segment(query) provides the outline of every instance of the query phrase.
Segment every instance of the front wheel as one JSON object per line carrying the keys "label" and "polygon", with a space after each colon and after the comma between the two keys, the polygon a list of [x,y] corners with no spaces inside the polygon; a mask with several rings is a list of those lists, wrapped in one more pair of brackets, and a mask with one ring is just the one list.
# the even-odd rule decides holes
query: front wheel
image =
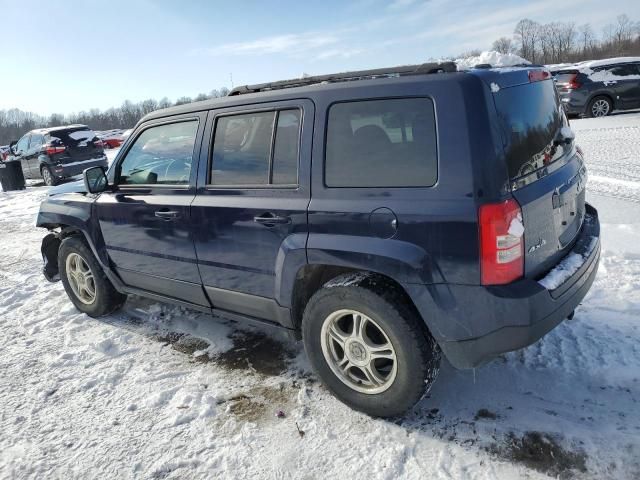
{"label": "front wheel", "polygon": [[374,275],[362,277],[352,282],[353,274],[330,281],[310,299],[303,317],[302,332],[306,352],[315,371],[336,397],[353,408],[374,416],[389,417],[400,415],[413,406],[426,393],[433,383],[439,370],[440,350],[435,341],[420,324],[421,320],[407,303],[407,299],[385,279]]}
{"label": "front wheel", "polygon": [[604,96],[597,96],[590,101],[587,110],[587,116],[594,118],[608,116],[612,112],[613,108],[612,103],[610,99]]}
{"label": "front wheel", "polygon": [[58,267],[63,285],[68,296],[77,309],[90,316],[97,317],[111,313],[122,306],[126,300],[126,295],[117,292],[106,276],[87,244],[78,236],[72,236],[64,239],[60,246],[58,254]]}

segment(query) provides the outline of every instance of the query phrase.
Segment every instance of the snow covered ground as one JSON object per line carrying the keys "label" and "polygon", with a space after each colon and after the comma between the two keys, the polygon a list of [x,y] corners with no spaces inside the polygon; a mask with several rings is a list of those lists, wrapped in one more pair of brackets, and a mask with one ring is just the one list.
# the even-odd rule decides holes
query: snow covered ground
{"label": "snow covered ground", "polygon": [[[25,191],[0,194],[0,478],[417,478],[557,478],[640,478],[640,176],[640,113],[571,122],[590,169],[589,200],[601,211],[603,250],[600,271],[593,288],[572,321],[567,321],[534,346],[504,356],[477,371],[456,371],[445,363],[434,389],[406,417],[394,421],[373,419],[353,411],[334,399],[311,374],[301,346],[272,331],[252,328],[180,308],[132,297],[121,312],[98,321],[76,312],[59,284],[47,284],[40,274],[39,244],[44,232],[33,226],[39,203],[46,194],[46,187],[32,185]],[[274,416],[279,409],[285,413],[284,419]]]}

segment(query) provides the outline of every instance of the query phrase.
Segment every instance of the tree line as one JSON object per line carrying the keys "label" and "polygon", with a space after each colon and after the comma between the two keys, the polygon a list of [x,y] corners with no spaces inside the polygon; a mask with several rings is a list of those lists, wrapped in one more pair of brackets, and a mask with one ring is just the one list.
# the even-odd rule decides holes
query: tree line
{"label": "tree line", "polygon": [[622,14],[617,17],[615,22],[606,25],[599,35],[589,23],[578,25],[574,22],[552,22],[544,24],[536,22],[530,19],[522,19],[516,25],[512,37],[501,37],[493,42],[492,49],[502,53],[515,53],[535,64],[557,64],[624,56],[640,56],[640,22],[631,20],[626,14]]}
{"label": "tree line", "polygon": [[55,113],[48,116],[44,116],[16,109],[0,110],[0,146],[18,139],[27,132],[36,128],[52,127],[70,124],[85,124],[96,130],[123,129],[131,128],[145,115],[155,110],[214,98],[226,96],[229,91],[225,86],[221,88],[213,90],[207,94],[202,93],[193,98],[185,96],[179,98],[173,103],[166,97],[159,100],[149,99],[136,103],[126,100],[120,107],[110,108],[106,110],[93,109],[65,115]]}

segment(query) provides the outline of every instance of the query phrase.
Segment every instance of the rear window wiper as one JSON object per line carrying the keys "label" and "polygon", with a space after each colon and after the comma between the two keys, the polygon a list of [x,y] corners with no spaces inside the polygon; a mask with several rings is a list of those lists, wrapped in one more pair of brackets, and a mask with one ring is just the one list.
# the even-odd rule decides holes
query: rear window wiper
{"label": "rear window wiper", "polygon": [[554,146],[564,145],[568,145],[572,143],[575,139],[575,135],[573,131],[568,126],[562,126],[558,132],[554,140]]}

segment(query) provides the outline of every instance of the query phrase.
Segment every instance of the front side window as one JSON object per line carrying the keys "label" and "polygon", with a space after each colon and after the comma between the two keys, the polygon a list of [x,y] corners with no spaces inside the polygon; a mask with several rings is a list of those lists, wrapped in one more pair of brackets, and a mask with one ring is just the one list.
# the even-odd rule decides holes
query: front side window
{"label": "front side window", "polygon": [[26,152],[28,148],[30,135],[25,135],[19,140],[14,148],[16,152],[17,153],[22,153]]}
{"label": "front side window", "polygon": [[180,185],[188,184],[192,165],[194,148],[198,126],[198,121],[194,120],[151,127],[143,131],[133,144],[127,153],[119,168],[119,183],[124,185],[155,184]]}
{"label": "front side window", "polygon": [[325,182],[328,187],[426,187],[434,185],[437,179],[437,153],[434,111],[432,100],[424,98],[408,98],[404,99],[372,100],[338,103],[331,106],[329,112],[326,139]]}
{"label": "front side window", "polygon": [[213,156],[211,164],[210,184],[222,186],[246,186],[295,185],[297,181],[301,112],[297,109],[260,112],[224,116],[217,119],[214,138]]}

